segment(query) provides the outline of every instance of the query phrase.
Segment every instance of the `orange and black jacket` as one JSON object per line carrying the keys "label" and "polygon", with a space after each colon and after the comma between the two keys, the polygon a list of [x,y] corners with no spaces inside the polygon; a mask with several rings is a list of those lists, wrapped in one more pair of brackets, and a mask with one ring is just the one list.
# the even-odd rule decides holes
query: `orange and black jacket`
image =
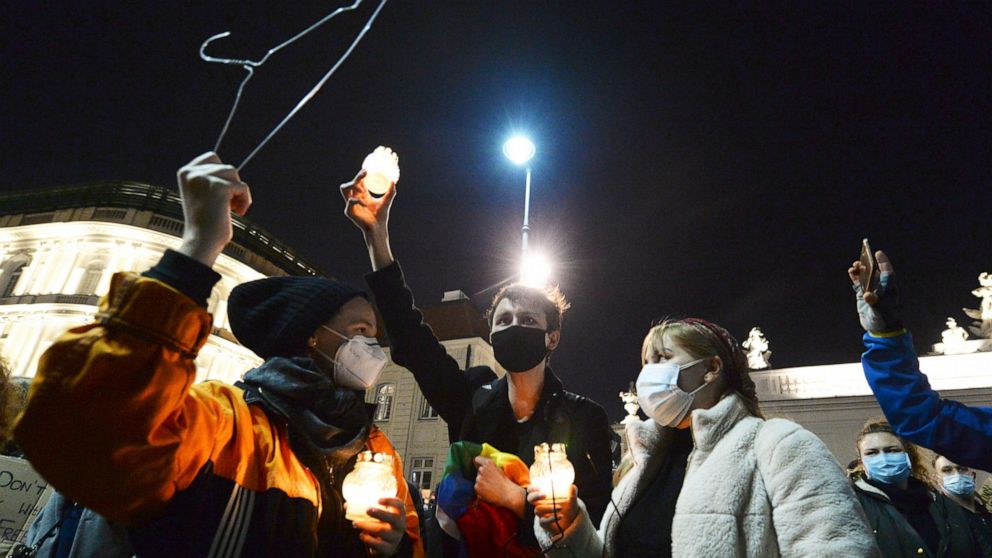
{"label": "orange and black jacket", "polygon": [[[211,332],[212,319],[202,306],[166,282],[129,273],[117,273],[94,323],[66,331],[42,356],[28,405],[15,428],[15,439],[36,469],[65,496],[127,527],[140,556],[316,556],[321,499],[317,478],[299,459],[289,444],[288,426],[257,405],[246,403],[241,388],[218,382],[193,383],[197,372],[193,360]],[[402,474],[402,462],[384,433],[373,428],[366,448],[392,454],[399,498],[406,502],[406,531],[400,554],[423,556],[418,518]],[[341,540],[319,542],[322,552],[345,556],[364,551],[356,531],[348,527],[319,535]]]}

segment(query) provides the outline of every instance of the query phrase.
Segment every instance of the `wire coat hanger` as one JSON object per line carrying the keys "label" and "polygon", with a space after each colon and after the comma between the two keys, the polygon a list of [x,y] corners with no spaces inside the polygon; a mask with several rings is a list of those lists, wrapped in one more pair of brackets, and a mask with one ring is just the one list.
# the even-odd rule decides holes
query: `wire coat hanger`
{"label": "wire coat hanger", "polygon": [[[240,84],[230,111],[214,146],[214,152],[218,151],[238,107],[246,85],[254,75],[255,69],[265,64],[273,54],[295,42],[342,13],[357,9],[364,0],[356,0],[353,4],[341,7],[314,23],[284,42],[268,50],[260,60],[238,59],[214,57],[205,53],[207,48],[212,42],[232,35],[229,31],[211,36],[202,43],[199,52],[201,59],[207,62],[241,66],[247,74]],[[264,138],[246,157],[237,167],[239,171],[274,137],[291,118],[317,94],[326,82],[352,53],[371,26],[388,0],[381,0],[379,4],[348,48],[329,70],[296,105]]]}

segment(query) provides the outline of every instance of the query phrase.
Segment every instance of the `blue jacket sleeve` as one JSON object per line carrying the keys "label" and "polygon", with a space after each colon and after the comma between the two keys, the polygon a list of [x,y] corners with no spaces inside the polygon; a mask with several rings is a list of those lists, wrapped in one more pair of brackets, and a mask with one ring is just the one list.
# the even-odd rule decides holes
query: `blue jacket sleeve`
{"label": "blue jacket sleeve", "polygon": [[930,449],[959,464],[987,471],[992,470],[992,407],[970,407],[956,401],[943,399],[931,388],[925,375],[920,371],[918,359],[913,349],[911,334],[906,333],[891,337],[877,337],[865,333],[864,340],[867,350],[862,357],[863,368],[868,382],[886,417],[898,434],[917,444]]}

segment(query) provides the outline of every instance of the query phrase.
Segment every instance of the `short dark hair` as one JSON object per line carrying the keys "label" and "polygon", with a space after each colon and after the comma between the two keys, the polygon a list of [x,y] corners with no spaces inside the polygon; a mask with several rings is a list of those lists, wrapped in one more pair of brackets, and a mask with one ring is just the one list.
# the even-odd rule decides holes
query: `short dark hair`
{"label": "short dark hair", "polygon": [[508,299],[514,302],[524,301],[537,303],[545,314],[548,325],[547,332],[561,331],[564,314],[571,306],[562,293],[557,285],[547,288],[534,287],[519,283],[515,283],[502,288],[498,291],[486,313],[487,320],[490,328],[492,328],[495,310],[503,299]]}

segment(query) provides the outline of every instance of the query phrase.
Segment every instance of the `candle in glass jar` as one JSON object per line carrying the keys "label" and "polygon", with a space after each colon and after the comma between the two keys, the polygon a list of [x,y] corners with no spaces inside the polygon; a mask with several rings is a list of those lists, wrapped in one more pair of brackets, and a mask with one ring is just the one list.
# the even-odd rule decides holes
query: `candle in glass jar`
{"label": "candle in glass jar", "polygon": [[530,482],[548,499],[559,501],[568,499],[571,493],[571,486],[574,482],[575,472],[573,466],[566,456],[565,444],[561,443],[548,444],[544,443],[536,446],[534,463],[530,468]]}
{"label": "candle in glass jar", "polygon": [[345,477],[342,487],[342,493],[347,505],[346,518],[352,521],[374,519],[367,515],[367,509],[374,507],[380,507],[379,498],[395,497],[397,492],[397,485],[392,466],[392,456],[382,453],[374,453],[370,451],[359,452],[354,469]]}
{"label": "candle in glass jar", "polygon": [[373,196],[380,197],[384,195],[392,185],[398,182],[400,173],[398,163],[398,155],[387,147],[379,146],[365,158],[361,167],[367,172],[364,181],[364,185]]}

